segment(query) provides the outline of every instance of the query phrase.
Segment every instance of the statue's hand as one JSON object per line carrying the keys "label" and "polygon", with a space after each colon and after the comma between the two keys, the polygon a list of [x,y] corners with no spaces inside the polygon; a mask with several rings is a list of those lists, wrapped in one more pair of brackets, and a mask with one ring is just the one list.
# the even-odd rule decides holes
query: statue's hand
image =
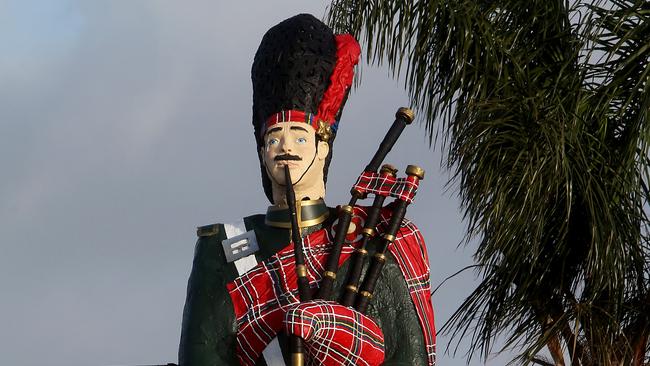
{"label": "statue's hand", "polygon": [[287,334],[297,335],[303,338],[307,353],[308,365],[381,365],[384,360],[384,336],[379,326],[370,318],[353,309],[331,301],[315,300],[293,305],[285,315],[285,330]]}

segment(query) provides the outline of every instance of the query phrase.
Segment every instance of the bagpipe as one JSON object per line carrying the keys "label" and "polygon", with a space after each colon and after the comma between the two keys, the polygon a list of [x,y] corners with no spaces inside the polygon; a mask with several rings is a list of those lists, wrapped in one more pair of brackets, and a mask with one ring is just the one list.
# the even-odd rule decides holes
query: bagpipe
{"label": "bagpipe", "polygon": [[[338,220],[331,250],[329,254],[318,291],[312,296],[307,275],[301,233],[297,218],[295,193],[292,184],[286,184],[286,194],[291,220],[291,238],[294,245],[295,269],[297,277],[298,293],[301,302],[317,299],[327,300],[331,298],[341,255],[357,201],[375,195],[372,205],[368,210],[367,216],[361,233],[363,237],[360,245],[354,250],[344,284],[343,291],[338,300],[341,305],[352,307],[361,314],[365,313],[387,259],[387,250],[396,238],[405,216],[407,207],[413,200],[420,182],[424,177],[424,170],[414,165],[409,165],[406,169],[406,178],[396,178],[397,169],[388,164],[380,166],[407,125],[411,124],[414,118],[414,112],[407,108],[399,108],[395,116],[395,120],[384,137],[369,164],[365,168],[350,191],[351,198],[347,205],[338,206]],[[373,255],[363,281],[361,277],[368,255],[368,242],[377,236],[377,227],[385,201],[388,196],[395,197],[394,202],[390,206],[392,213]],[[302,366],[305,362],[304,342],[299,336],[290,335],[291,366]],[[285,182],[291,182],[289,168],[285,165]]]}

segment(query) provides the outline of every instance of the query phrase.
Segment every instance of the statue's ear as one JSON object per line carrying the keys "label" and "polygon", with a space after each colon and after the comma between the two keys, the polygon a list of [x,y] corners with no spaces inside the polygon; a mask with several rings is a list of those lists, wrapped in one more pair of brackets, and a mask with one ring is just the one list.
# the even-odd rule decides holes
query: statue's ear
{"label": "statue's ear", "polygon": [[329,153],[330,148],[328,143],[323,141],[319,141],[318,144],[318,148],[317,155],[320,161],[321,160],[325,160]]}

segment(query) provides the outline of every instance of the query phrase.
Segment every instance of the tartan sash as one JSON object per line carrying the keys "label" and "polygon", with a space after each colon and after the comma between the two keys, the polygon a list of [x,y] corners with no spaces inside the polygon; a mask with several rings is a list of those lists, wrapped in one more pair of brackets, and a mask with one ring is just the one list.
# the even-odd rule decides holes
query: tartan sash
{"label": "tartan sash", "polygon": [[[291,306],[299,302],[293,252],[293,245],[289,244],[267,260],[260,263],[254,268],[226,285],[231,297],[237,322],[237,356],[241,365],[253,366],[266,346],[282,328],[285,315]],[[435,340],[434,313],[430,298],[429,262],[424,241],[417,227],[405,218],[393,244],[388,249],[395,259],[404,277],[422,329],[429,366],[435,365]],[[317,288],[321,278],[334,236],[335,224],[312,233],[303,239],[305,258],[310,286],[313,290]],[[347,236],[347,243],[358,244],[364,220],[367,215],[365,207],[355,207],[352,220],[355,224],[355,230]],[[381,211],[381,219],[377,230],[380,235],[390,219],[391,211],[388,207]],[[353,246],[344,245],[338,266],[348,259],[353,251]]]}

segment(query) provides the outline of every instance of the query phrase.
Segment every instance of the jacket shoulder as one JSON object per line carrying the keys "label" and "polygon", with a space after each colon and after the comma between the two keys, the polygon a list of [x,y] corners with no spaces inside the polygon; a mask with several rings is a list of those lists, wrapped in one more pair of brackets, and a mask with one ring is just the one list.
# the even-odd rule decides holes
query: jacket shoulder
{"label": "jacket shoulder", "polygon": [[[224,223],[215,223],[196,227],[196,233],[199,238],[204,237],[218,236],[220,232],[224,231]],[[256,214],[248,216],[238,220],[244,222],[247,227],[253,227],[257,226],[259,221],[263,222],[264,214]]]}

